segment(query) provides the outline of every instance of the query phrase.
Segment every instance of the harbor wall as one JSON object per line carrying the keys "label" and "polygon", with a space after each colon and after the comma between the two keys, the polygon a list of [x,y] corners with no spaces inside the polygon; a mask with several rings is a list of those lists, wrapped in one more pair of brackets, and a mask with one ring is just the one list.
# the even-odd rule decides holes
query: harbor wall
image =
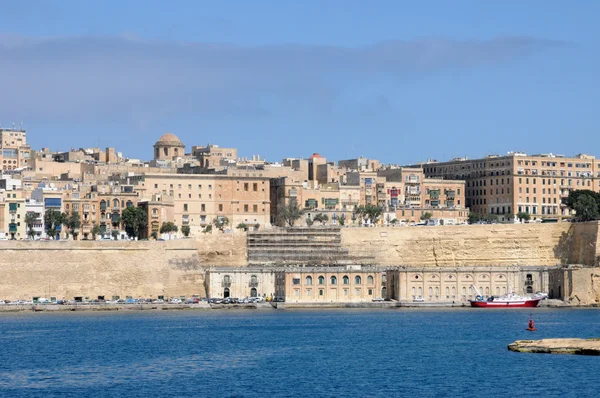
{"label": "harbor wall", "polygon": [[[19,241],[0,241],[0,299],[28,299],[39,296],[71,299],[75,297],[141,297],[205,295],[204,281],[205,270],[211,267],[248,267],[248,251],[245,233],[223,234],[203,234],[195,239],[133,242],[123,241],[47,241],[41,242]],[[427,227],[341,228],[341,247],[348,250],[348,259],[361,263],[385,267],[397,266],[438,267],[533,265],[546,266],[577,264],[588,266],[598,265],[599,223],[589,223],[453,226]],[[581,286],[591,286],[587,281]]]}

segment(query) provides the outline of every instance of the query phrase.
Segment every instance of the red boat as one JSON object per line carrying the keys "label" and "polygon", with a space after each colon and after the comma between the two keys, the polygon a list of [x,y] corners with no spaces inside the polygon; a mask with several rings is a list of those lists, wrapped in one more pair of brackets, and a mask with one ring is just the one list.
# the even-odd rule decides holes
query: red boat
{"label": "red boat", "polygon": [[477,294],[474,300],[469,300],[472,307],[490,307],[495,308],[518,307],[537,307],[540,301],[547,297],[545,295],[537,295],[534,297],[525,297],[510,293],[508,295],[497,297],[491,296],[486,298],[479,293],[479,292],[474,285],[473,287]]}
{"label": "red boat", "polygon": [[514,294],[509,295],[500,297],[496,297],[492,296],[486,299],[480,296],[477,297],[473,300],[469,300],[472,307],[492,307],[496,308],[511,307],[537,307],[542,298],[531,298],[519,296]]}

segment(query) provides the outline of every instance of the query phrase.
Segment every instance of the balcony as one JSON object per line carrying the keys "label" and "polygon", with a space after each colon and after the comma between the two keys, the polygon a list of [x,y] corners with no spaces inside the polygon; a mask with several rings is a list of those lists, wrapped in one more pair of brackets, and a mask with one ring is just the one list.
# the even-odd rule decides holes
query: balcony
{"label": "balcony", "polygon": [[221,286],[222,287],[227,288],[231,287],[231,282],[226,281],[222,281]]}
{"label": "balcony", "polygon": [[534,281],[532,280],[527,279],[526,281],[525,279],[525,286],[532,286],[534,285]]}
{"label": "balcony", "polygon": [[452,190],[448,190],[447,192],[446,190],[446,196],[449,197],[455,197],[456,195],[456,191]]}
{"label": "balcony", "polygon": [[249,283],[249,287],[252,288],[257,288],[258,286],[258,281],[250,281]]}

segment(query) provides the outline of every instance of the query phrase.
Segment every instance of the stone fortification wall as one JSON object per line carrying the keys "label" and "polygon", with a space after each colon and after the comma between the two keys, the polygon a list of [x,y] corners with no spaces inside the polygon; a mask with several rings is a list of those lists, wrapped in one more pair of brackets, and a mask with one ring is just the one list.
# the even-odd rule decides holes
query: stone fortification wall
{"label": "stone fortification wall", "polygon": [[352,228],[342,229],[342,247],[349,249],[349,257],[359,259],[373,257],[377,265],[392,266],[437,266],[441,267],[456,266],[492,266],[521,265],[552,266],[564,264],[578,264],[593,265],[597,263],[598,231],[598,223],[557,223],[555,224],[506,224],[458,226],[370,228]]}
{"label": "stone fortification wall", "polygon": [[96,242],[86,241],[31,242],[27,241],[0,241],[0,299],[30,299],[37,296],[72,299],[76,297],[88,297],[92,299],[102,296],[109,300],[112,296],[155,297],[159,295],[174,296],[198,294],[205,295],[204,283],[205,271],[209,266],[242,266],[246,264],[245,235],[204,235],[199,240],[189,239],[158,242],[151,241],[143,242],[109,241]]}

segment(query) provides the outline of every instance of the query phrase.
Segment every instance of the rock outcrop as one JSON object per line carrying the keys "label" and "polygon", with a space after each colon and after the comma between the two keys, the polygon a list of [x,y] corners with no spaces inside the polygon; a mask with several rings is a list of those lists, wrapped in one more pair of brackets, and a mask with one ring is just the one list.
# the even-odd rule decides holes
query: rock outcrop
{"label": "rock outcrop", "polygon": [[558,338],[553,339],[529,340],[518,340],[508,345],[508,350],[517,352],[532,353],[564,354],[600,356],[600,339]]}

